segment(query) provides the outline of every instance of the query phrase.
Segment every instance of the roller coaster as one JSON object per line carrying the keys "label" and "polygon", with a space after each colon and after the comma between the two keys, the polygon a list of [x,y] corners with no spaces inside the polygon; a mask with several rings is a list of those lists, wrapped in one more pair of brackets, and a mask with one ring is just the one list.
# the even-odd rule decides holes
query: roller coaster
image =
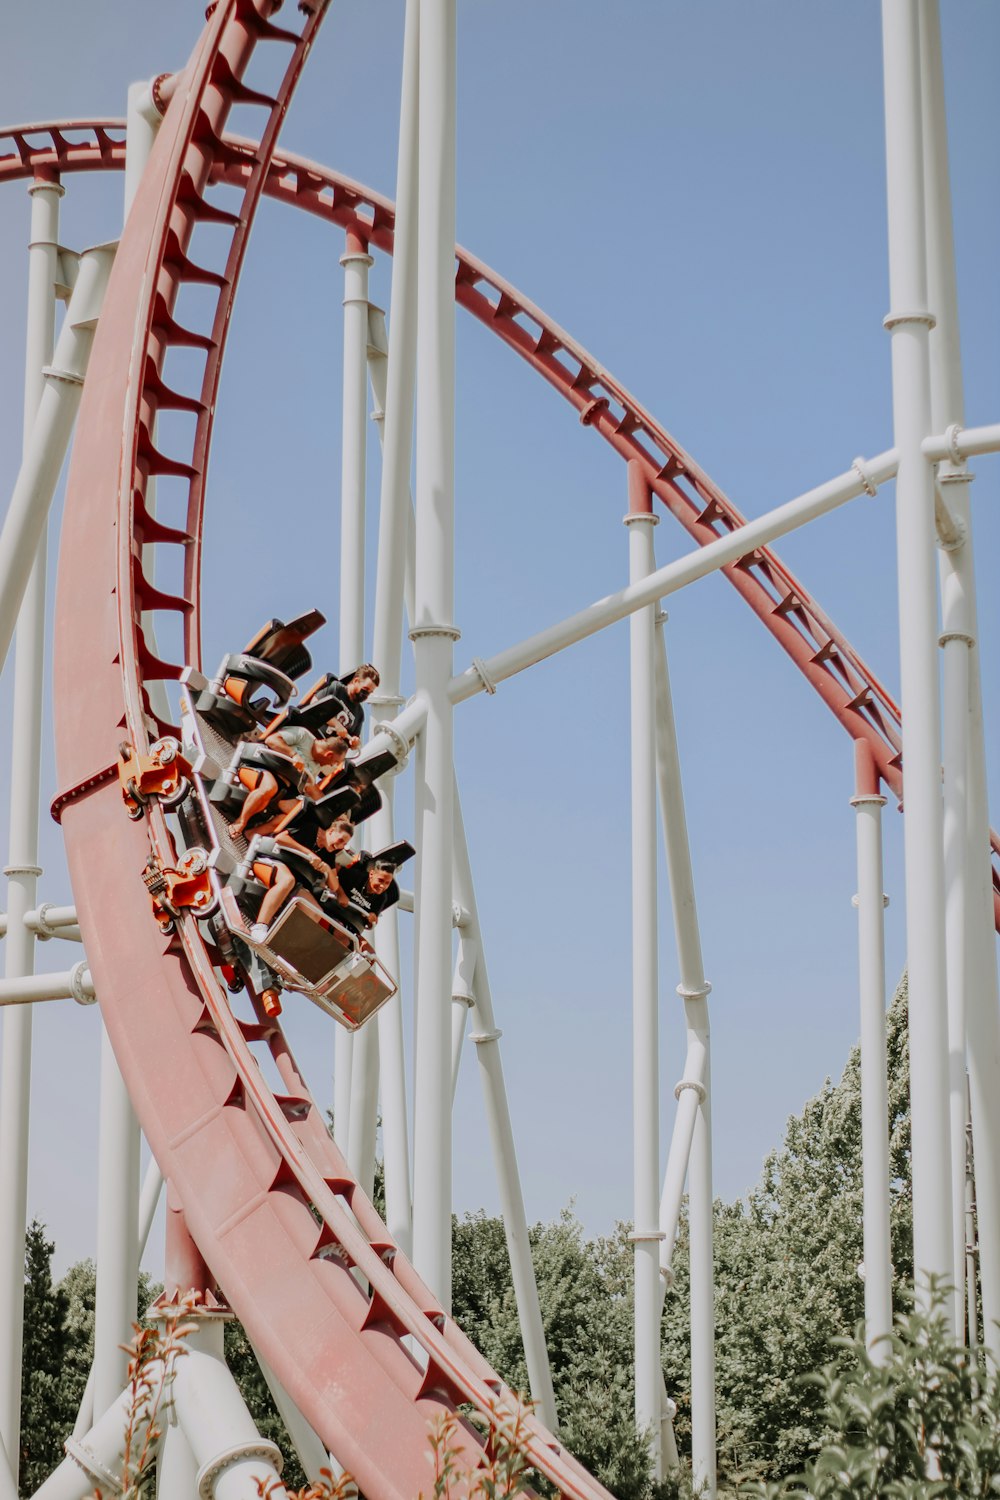
{"label": "roller coaster", "polygon": [[[281,1456],[259,1437],[226,1376],[218,1329],[230,1309],[245,1325],[310,1478],[333,1456],[371,1500],[410,1500],[427,1485],[428,1422],[457,1411],[457,1465],[475,1466],[487,1426],[520,1406],[449,1315],[452,1057],[470,1011],[485,1063],[507,1231],[535,1408],[518,1419],[527,1462],[567,1498],[606,1494],[560,1442],[452,755],[454,707],[619,619],[631,622],[636,1410],[658,1473],[677,1461],[659,1354],[659,1320],[686,1186],[691,1237],[693,1458],[696,1480],[715,1494],[709,1012],[659,603],[673,591],[719,570],[855,743],[864,1101],[866,1319],[873,1341],[891,1322],[880,813],[886,790],[905,805],[915,1265],[954,1283],[956,1328],[981,1295],[986,1343],[1000,1309],[1000,1034],[994,929],[1000,922],[1000,842],[988,826],[967,459],[1000,448],[997,427],[967,428],[947,333],[955,319],[948,190],[927,124],[942,108],[936,5],[884,0],[895,429],[893,446],[765,515],[749,521],[645,407],[563,329],[454,239],[454,0],[420,0],[407,3],[398,203],[279,146],[279,133],[328,1],[215,0],[187,66],[132,92],[130,117],[32,123],[0,132],[0,183],[30,182],[33,202],[25,459],[0,533],[0,621],[5,656],[18,626],[18,680],[40,680],[38,549],[75,420],[57,582],[53,681],[58,787],[51,809],[64,837],[75,905],[61,912],[37,907],[38,703],[18,709],[12,795],[27,812],[10,837],[3,1077],[0,1494],[16,1495],[26,1152],[23,1010],[50,993],[97,1001],[124,1088],[101,1109],[111,1173],[127,1184],[99,1263],[97,1345],[88,1401],[45,1496],[73,1500],[120,1483],[122,1352],[135,1285],[136,1115],[154,1158],[143,1201],[167,1184],[166,1302],[200,1293],[199,1329],[176,1373],[176,1421],[166,1433],[160,1490],[252,1498],[280,1472]],[[380,672],[367,742],[317,800],[274,736],[291,711],[320,733],[335,674],[296,699],[317,617],[271,624],[209,677],[202,659],[202,556],[213,431],[232,309],[257,211],[263,197],[334,226],[346,236],[344,492],[341,569],[341,672],[370,655]],[[550,629],[455,672],[451,605],[455,307],[468,312],[562,397],[627,468],[629,585]],[[902,708],[771,546],[781,536],[893,479],[898,513]],[[267,776],[280,778],[292,833],[305,807],[313,840],[339,816],[394,869],[415,852],[415,992],[414,1173],[406,1167],[399,939],[393,906],[371,931],[309,882],[311,856],[237,826],[241,800]],[[659,1178],[655,950],[656,792],[663,814],[688,1042],[666,1172]],[[366,654],[356,594],[357,423],[370,377],[382,410],[384,448],[374,649]],[[75,258],[60,249],[56,215],[63,177],[115,170],[131,176],[130,207],[120,238]],[[339,1027],[336,1137],[291,1051],[279,1018],[299,992]],[[87,959],[64,976],[31,977],[30,941],[46,927],[82,938]],[[371,1203],[379,1036],[389,1229]],[[367,298],[371,253],[394,256],[389,340]],[[681,524],[693,548],[657,569],[650,534],[659,509]],[[395,835],[392,785],[397,773],[418,779],[413,846]],[[975,1144],[978,1257],[966,1264],[966,1108]],[[276,862],[296,891],[274,922],[254,922]],[[279,86],[267,95],[245,81],[258,52],[282,58]],[[399,694],[404,600],[413,644],[416,693]],[[255,140],[227,132],[236,105],[261,111]],[[179,320],[180,292],[198,286],[200,322]],[[416,391],[415,511],[408,493]],[[55,295],[68,304],[53,347]],[[935,552],[940,544],[941,668]]]}

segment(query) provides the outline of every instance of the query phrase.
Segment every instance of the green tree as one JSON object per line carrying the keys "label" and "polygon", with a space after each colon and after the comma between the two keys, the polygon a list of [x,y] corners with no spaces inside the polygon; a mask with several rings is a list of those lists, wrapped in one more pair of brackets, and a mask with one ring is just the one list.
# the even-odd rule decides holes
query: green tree
{"label": "green tree", "polygon": [[[532,1226],[529,1236],[560,1421],[560,1435],[572,1452],[622,1500],[637,1500],[649,1489],[649,1464],[644,1444],[634,1430],[633,1407],[631,1249],[627,1240],[627,1226],[620,1225],[611,1238],[588,1242],[572,1213],[567,1209],[554,1224]],[[506,1382],[519,1392],[528,1392],[528,1379],[502,1220],[479,1212],[453,1221],[453,1308],[456,1320]]]}
{"label": "green tree", "polygon": [[45,1226],[35,1219],[27,1229],[25,1249],[24,1328],[22,1369],[20,1483],[23,1494],[32,1494],[62,1457],[62,1443],[68,1429],[66,1404],[62,1383],[63,1368],[68,1339],[64,1324],[69,1303],[64,1291],[53,1284],[51,1263],[55,1244],[45,1238]]}

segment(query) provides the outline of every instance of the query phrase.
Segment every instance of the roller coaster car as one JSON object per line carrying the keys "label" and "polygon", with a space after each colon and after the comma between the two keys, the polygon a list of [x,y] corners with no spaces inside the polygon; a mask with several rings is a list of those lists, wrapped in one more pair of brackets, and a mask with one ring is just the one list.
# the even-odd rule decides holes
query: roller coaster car
{"label": "roller coaster car", "polygon": [[[348,1029],[358,1029],[397,989],[377,959],[339,919],[337,900],[320,886],[319,907],[295,892],[276,917],[263,944],[251,941],[249,927],[264,895],[264,886],[254,879],[244,842],[231,837],[228,814],[243,794],[231,784],[242,764],[289,776],[279,784],[302,800],[303,827],[292,826],[293,837],[309,842],[308,826],[327,826],[345,811],[355,819],[362,804],[374,808],[381,800],[374,779],[395,767],[394,756],[377,754],[350,768],[350,784],[340,782],[316,801],[298,793],[300,781],[291,762],[262,744],[245,740],[246,729],[232,727],[223,716],[204,710],[206,680],[189,671],[184,697],[185,751],[190,760],[193,794],[178,810],[186,843],[203,845],[207,853],[207,878],[219,904],[208,918],[223,980],[234,993],[251,977],[270,1015],[280,1011],[279,991],[298,990]],[[306,861],[294,862],[294,851],[282,849],[279,857],[292,868],[300,885],[311,891],[318,878]],[[274,845],[258,839],[253,848],[274,850]],[[202,908],[189,903],[197,916]]]}
{"label": "roller coaster car", "polygon": [[295,680],[309,670],[313,660],[303,641],[326,621],[318,610],[311,610],[287,624],[277,619],[270,620],[242,651],[224,657],[211,683],[193,668],[186,669],[182,679],[193,693],[195,709],[226,735],[243,736],[273,720],[295,694]]}
{"label": "roller coaster car", "polygon": [[[373,952],[361,946],[355,934],[336,920],[337,903],[331,896],[318,907],[296,891],[284,905],[260,943],[251,940],[245,909],[259,905],[265,889],[248,871],[246,876],[239,875],[221,891],[221,916],[232,935],[242,940],[260,961],[270,984],[300,992],[350,1030],[359,1029],[396,991],[396,986]],[[296,872],[306,885],[305,876],[315,881],[315,875],[293,851],[275,849],[271,840],[255,840],[253,848],[254,857],[278,858]]]}

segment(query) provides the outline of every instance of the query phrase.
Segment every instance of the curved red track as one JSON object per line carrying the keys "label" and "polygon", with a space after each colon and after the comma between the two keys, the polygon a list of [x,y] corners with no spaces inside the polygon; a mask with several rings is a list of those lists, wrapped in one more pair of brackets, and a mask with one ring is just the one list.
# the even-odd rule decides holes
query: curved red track
{"label": "curved red track", "polygon": [[[110,772],[123,734],[142,748],[160,727],[151,717],[148,683],[178,675],[182,662],[157,660],[142,634],[143,611],[171,611],[183,620],[184,660],[197,662],[201,522],[213,413],[228,321],[247,237],[262,191],[361,232],[374,246],[391,251],[393,216],[388,202],[314,164],[273,154],[277,131],[327,0],[312,5],[300,31],[281,31],[271,23],[272,0],[222,0],[211,18],[168,111],[119,250],[92,355],[71,469],[61,552],[56,637],[57,748],[64,830],[80,921],[110,1034],[145,1131],[182,1204],[198,1245],[264,1355],[312,1424],[371,1497],[412,1496],[427,1481],[427,1416],[466,1400],[483,1411],[508,1394],[398,1252],[333,1145],[277,1025],[236,1021],[195,922],[167,941],[152,923],[139,873],[152,843],[169,858],[172,834],[158,808],[139,825],[126,819]],[[565,396],[624,459],[639,459],[654,491],[699,542],[708,542],[743,519],[683,450],[586,352],[477,260],[460,252],[455,295]],[[900,794],[899,712],[883,688],[771,552],[762,550],[725,572],[855,739],[868,741],[885,782]],[[115,121],[12,130],[14,153],[0,159],[0,178],[121,166],[124,145]],[[528,1421],[529,1456],[567,1496],[604,1493],[537,1423]],[[257,45],[288,47],[289,63],[277,100],[261,100],[241,82]],[[184,588],[173,598],[154,589],[142,574],[141,553],[146,546],[182,548]],[[192,234],[202,222],[227,223],[232,238],[224,273],[205,272],[189,259]],[[211,326],[185,330],[173,318],[178,288],[192,279],[218,287]],[[150,477],[177,476],[187,484],[185,514],[152,520],[143,501]],[[204,349],[205,366],[197,393],[169,389],[163,363],[175,347]],[[194,434],[182,456],[158,453],[152,436],[158,411],[190,412]],[[260,144],[224,139],[225,118],[235,102],[259,103],[267,116]],[[224,214],[205,196],[216,181],[236,186],[244,195],[238,215]],[[264,1083],[253,1048],[268,1046],[288,1092],[276,1097]],[[463,1459],[475,1453],[474,1436],[465,1431]]]}
{"label": "curved red track", "polygon": [[[519,292],[478,259],[457,246],[456,300],[507,343],[574,406],[584,424],[593,427],[625,460],[638,459],[653,491],[701,546],[744,523],[745,518],[669,433],[583,348]],[[900,712],[892,697],[809,593],[767,547],[722,570],[849,733],[871,747],[879,774],[898,798],[902,796]],[[355,229],[376,248],[393,253],[394,208],[390,201],[340,173],[292,154],[275,154],[267,171],[263,193],[345,228]],[[48,173],[124,168],[123,121],[54,122],[0,131],[0,141],[10,138],[14,150],[0,157],[0,181]],[[228,138],[229,155],[215,164],[212,180],[240,185],[249,169],[254,143]],[[1000,932],[1000,836],[991,834],[995,916]]]}

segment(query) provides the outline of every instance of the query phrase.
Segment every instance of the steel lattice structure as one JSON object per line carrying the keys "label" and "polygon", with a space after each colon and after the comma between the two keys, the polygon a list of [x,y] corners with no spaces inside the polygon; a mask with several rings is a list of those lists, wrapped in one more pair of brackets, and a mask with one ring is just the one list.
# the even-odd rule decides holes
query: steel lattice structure
{"label": "steel lattice structure", "polygon": [[[330,168],[278,151],[278,133],[328,2],[313,0],[279,23],[280,0],[218,0],[185,70],[132,91],[129,118],[38,123],[0,132],[0,182],[31,180],[34,203],[25,461],[0,534],[0,640],[5,654],[18,624],[18,675],[37,682],[47,511],[76,417],[58,577],[55,655],[57,798],[76,906],[37,908],[38,696],[18,697],[13,778],[26,812],[11,836],[4,1004],[63,995],[99,1000],[110,1044],[101,1106],[108,1193],[90,1406],[46,1496],[80,1500],[118,1464],[123,1356],[136,1270],[137,1117],[156,1159],[145,1193],[145,1225],[163,1178],[168,1184],[167,1295],[200,1290],[207,1309],[175,1385],[178,1417],[161,1464],[160,1489],[253,1496],[281,1465],[228,1384],[219,1338],[221,1296],[246,1325],[310,1475],[333,1453],[372,1500],[414,1496],[426,1479],[427,1419],[467,1403],[489,1418],[514,1399],[449,1316],[451,1057],[470,1008],[487,1063],[489,1109],[536,1416],[523,1419],[529,1461],[568,1497],[605,1493],[548,1430],[556,1420],[452,751],[454,706],[626,615],[631,627],[635,1084],[636,1419],[657,1431],[655,1466],[676,1461],[659,1358],[659,1314],[687,1183],[692,1245],[692,1394],[695,1477],[714,1494],[711,1130],[708,1009],[666,659],[655,610],[667,593],[720,569],[856,743],[866,1205],[866,1315],[872,1340],[891,1322],[880,814],[883,788],[904,797],[910,963],[915,1265],[957,1281],[956,1324],[961,1326],[965,1266],[965,1078],[948,1077],[947,1049],[968,1051],[985,1327],[1000,1313],[1000,1033],[993,926],[1000,923],[1000,841],[988,830],[966,459],[1000,447],[1000,428],[965,429],[953,339],[955,308],[936,5],[884,0],[895,433],[892,448],[750,522],[671,435],[583,348],[488,266],[454,245],[454,0],[421,0],[408,3],[397,206]],[[264,195],[324,220],[346,234],[341,637],[345,658],[365,656],[355,505],[363,504],[365,393],[369,376],[385,417],[374,653],[384,674],[372,737],[399,762],[420,742],[414,1182],[397,1144],[403,1086],[399,1002],[381,1012],[388,1229],[371,1205],[378,1073],[364,1029],[338,1052],[338,1139],[332,1139],[279,1025],[254,992],[249,1020],[235,1008],[204,926],[189,912],[167,936],[152,920],[139,870],[151,854],[166,867],[181,853],[175,816],[153,798],[137,820],[121,812],[119,744],[142,756],[161,735],[182,735],[174,684],[201,661],[201,554],[213,425],[232,306],[256,212]],[[471,313],[563,396],[628,469],[630,585],[545,632],[455,673],[451,517],[455,305]],[[894,477],[898,492],[904,717],[876,676],[770,547],[778,537]],[[14,1009],[5,1014],[0,1277],[2,1493],[15,1493],[26,1124],[16,1084],[28,1046]],[[665,1177],[658,1176],[655,889],[657,789],[663,816],[689,1043]],[[121,239],[69,263],[58,248],[58,200],[64,175],[125,170],[132,204]],[[64,976],[31,978],[30,944],[38,930],[82,936],[88,957]],[[650,537],[658,501],[697,544],[689,554],[656,570]],[[370,251],[394,254],[391,341],[367,302]],[[273,98],[243,83],[257,48],[282,52],[286,67]],[[196,327],[177,320],[177,294],[188,283],[212,289],[212,304]],[[417,689],[406,704],[399,695],[404,599],[408,595]],[[229,236],[222,271],[199,264],[193,242],[205,224]],[[199,351],[200,381],[172,387],[165,366],[174,350]],[[934,547],[942,540],[943,795]],[[239,103],[261,109],[259,140],[227,135],[228,114]],[[189,417],[185,446],[161,447],[156,420],[167,411]],[[415,557],[407,558],[410,457],[416,383]],[[395,918],[379,927],[379,954],[399,973]],[[482,1439],[463,1419],[459,1462],[474,1464]],[[158,645],[158,616],[181,621],[176,651]],[[945,866],[943,818],[966,830]],[[376,831],[392,840],[392,799],[387,793]],[[55,288],[69,301],[53,351]],[[258,1057],[269,1055],[284,1092],[268,1088]],[[169,512],[155,498],[157,481],[178,485]],[[236,211],[217,202],[220,186],[240,194]],[[453,980],[453,922],[461,929],[458,978]],[[183,578],[174,594],[156,584],[166,574]]]}

